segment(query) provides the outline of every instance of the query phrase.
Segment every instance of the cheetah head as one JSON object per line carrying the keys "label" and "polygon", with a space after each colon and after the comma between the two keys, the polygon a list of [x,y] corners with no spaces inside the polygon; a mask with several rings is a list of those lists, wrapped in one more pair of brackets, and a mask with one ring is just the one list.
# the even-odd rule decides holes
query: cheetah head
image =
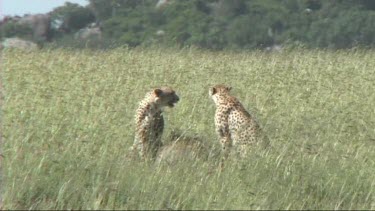
{"label": "cheetah head", "polygon": [[229,93],[232,88],[232,87],[221,84],[217,84],[219,85],[216,85],[212,87],[211,86],[209,90],[209,94],[212,98],[213,95],[220,93],[218,94],[222,93],[224,94],[225,93]]}
{"label": "cheetah head", "polygon": [[167,106],[173,108],[175,105],[179,100],[179,98],[175,91],[169,87],[160,87],[162,88],[157,88],[153,90],[153,91],[155,95],[155,103],[159,105],[160,107]]}
{"label": "cheetah head", "polygon": [[213,100],[216,104],[220,104],[220,102],[222,102],[229,93],[232,88],[232,87],[221,84],[219,84],[209,88],[209,95]]}

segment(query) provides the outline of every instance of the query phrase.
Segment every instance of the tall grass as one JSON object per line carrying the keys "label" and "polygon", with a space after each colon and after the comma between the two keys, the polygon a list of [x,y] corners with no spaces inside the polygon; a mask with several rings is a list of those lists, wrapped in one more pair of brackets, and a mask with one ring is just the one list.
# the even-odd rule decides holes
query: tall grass
{"label": "tall grass", "polygon": [[[159,49],[116,49],[108,51],[68,50],[56,49],[27,53],[16,51],[3,51],[2,56],[2,77],[4,88],[4,101],[2,106],[3,150],[3,206],[7,209],[375,209],[375,82],[375,52],[358,50],[342,51],[317,51],[297,50],[274,54],[258,52],[210,52],[194,49],[177,50]],[[127,157],[128,149],[132,144],[134,135],[133,116],[138,103],[151,88],[163,85],[172,86],[182,98],[176,107],[165,111],[166,124],[163,139],[167,143],[173,131],[182,131],[186,134],[198,134],[214,154],[221,151],[214,128],[214,105],[208,97],[208,87],[217,83],[224,83],[233,86],[233,93],[258,120],[271,140],[272,147],[266,150],[254,148],[246,159],[239,161],[230,160],[224,172],[217,171],[217,156],[212,156],[206,160],[187,160],[172,166],[129,161]]]}

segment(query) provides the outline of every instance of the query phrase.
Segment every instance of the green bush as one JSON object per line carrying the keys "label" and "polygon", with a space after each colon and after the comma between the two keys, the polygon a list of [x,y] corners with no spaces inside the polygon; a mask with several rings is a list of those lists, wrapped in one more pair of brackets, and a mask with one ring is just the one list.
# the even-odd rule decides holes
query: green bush
{"label": "green bush", "polygon": [[[54,25],[62,20],[62,31],[54,30],[51,34],[52,40],[59,39],[63,36],[67,36],[94,21],[100,24],[103,34],[103,39],[114,40],[132,47],[156,44],[162,46],[176,46],[180,47],[191,46],[216,50],[231,49],[262,49],[276,45],[301,45],[311,48],[328,48],[335,49],[352,48],[356,46],[367,47],[373,47],[375,42],[375,13],[374,4],[367,0],[350,1],[334,0],[330,1],[314,0],[287,0],[283,1],[273,0],[180,0],[170,0],[164,7],[156,8],[157,0],[144,0],[140,1],[134,0],[90,0],[88,6],[84,7],[75,4],[69,3],[57,8],[51,14]],[[28,32],[23,29],[17,29],[13,26],[4,26],[5,34],[21,36],[28,36]]]}
{"label": "green bush", "polygon": [[9,22],[2,24],[0,27],[1,32],[0,36],[3,38],[17,37],[29,40],[33,40],[33,30],[30,26],[24,25],[19,24],[14,22]]}

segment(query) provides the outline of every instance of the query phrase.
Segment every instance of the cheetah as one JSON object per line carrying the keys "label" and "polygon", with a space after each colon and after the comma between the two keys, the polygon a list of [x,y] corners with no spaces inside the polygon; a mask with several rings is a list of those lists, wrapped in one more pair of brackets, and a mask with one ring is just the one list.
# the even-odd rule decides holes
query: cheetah
{"label": "cheetah", "polygon": [[164,129],[164,119],[162,113],[164,107],[168,107],[172,108],[179,101],[179,97],[172,88],[168,87],[163,87],[154,89],[146,94],[145,98],[141,101],[136,112],[135,119],[136,128],[135,131],[135,139],[133,145],[130,150],[137,151],[142,159],[150,158],[155,160],[158,150],[163,146],[161,139],[162,134]]}
{"label": "cheetah", "polygon": [[264,140],[268,142],[258,123],[245,109],[238,99],[230,94],[231,87],[220,84],[209,88],[209,94],[216,106],[215,118],[215,123],[216,133],[218,134],[222,148],[223,154],[221,165],[222,166],[225,159],[227,158],[233,146],[239,153],[242,158],[246,155],[246,149],[248,145],[255,144],[260,141],[261,136],[263,136]]}

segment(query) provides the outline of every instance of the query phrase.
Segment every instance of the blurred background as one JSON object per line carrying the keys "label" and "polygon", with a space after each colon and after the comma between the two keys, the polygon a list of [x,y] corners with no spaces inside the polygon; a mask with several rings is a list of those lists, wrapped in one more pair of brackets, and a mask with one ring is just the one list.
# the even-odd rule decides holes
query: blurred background
{"label": "blurred background", "polygon": [[194,46],[200,48],[215,50],[260,49],[272,51],[278,51],[286,47],[302,46],[309,48],[321,48],[338,49],[358,47],[370,48],[375,46],[375,0],[333,0],[329,1],[317,0],[167,0],[72,0],[68,1],[58,0],[2,0],[1,5],[1,11],[0,34],[3,47],[10,47],[18,42],[26,46],[50,47],[98,48],[103,49],[121,46],[159,46],[177,47]]}

